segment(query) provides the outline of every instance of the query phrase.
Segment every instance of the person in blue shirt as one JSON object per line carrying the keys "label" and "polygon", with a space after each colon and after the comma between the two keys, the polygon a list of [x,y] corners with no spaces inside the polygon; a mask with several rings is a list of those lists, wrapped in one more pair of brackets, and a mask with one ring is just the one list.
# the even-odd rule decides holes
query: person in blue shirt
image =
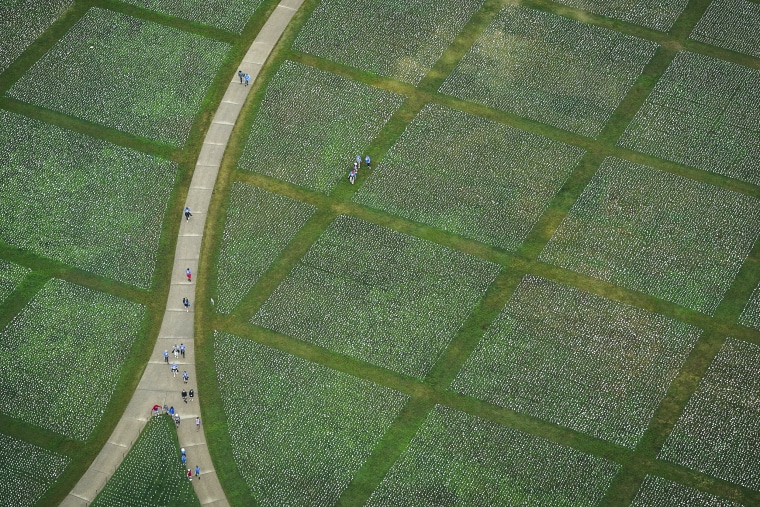
{"label": "person in blue shirt", "polygon": [[365,162],[368,169],[371,168],[371,159],[369,155],[368,154],[365,158]]}
{"label": "person in blue shirt", "polygon": [[352,185],[355,183],[356,176],[357,174],[356,170],[352,170],[349,174],[349,180]]}

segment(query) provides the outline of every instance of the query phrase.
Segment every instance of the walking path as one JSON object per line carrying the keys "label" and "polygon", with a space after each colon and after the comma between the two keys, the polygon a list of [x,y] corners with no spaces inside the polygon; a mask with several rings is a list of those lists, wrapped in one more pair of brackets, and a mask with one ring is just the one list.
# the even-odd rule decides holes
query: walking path
{"label": "walking path", "polygon": [[[151,407],[155,404],[173,406],[181,418],[178,434],[180,446],[187,449],[188,467],[201,466],[201,479],[192,482],[202,505],[216,507],[229,505],[215,472],[208,450],[204,432],[196,430],[194,421],[200,414],[199,404],[203,399],[203,387],[196,384],[194,337],[194,311],[187,314],[182,303],[183,296],[195,304],[195,279],[207,213],[221,161],[233,127],[239,115],[250,88],[240,84],[236,68],[231,82],[216,112],[201,149],[185,203],[194,215],[186,222],[183,216],[176,248],[170,289],[164,317],[152,357],[128,406],[109,439],[89,468],[63,502],[61,506],[87,506],[103,488],[139,435],[150,415]],[[292,18],[304,0],[282,0],[270,16],[238,67],[255,80],[262,66]],[[169,361],[179,364],[179,374],[174,378],[163,358],[164,349],[170,352]],[[194,402],[183,403],[180,394],[182,387],[195,389],[196,394]],[[171,354],[172,346],[185,344],[186,354],[175,361]],[[193,274],[193,282],[189,284],[184,273],[189,266]],[[190,382],[185,386],[182,378],[182,371],[188,371]]]}

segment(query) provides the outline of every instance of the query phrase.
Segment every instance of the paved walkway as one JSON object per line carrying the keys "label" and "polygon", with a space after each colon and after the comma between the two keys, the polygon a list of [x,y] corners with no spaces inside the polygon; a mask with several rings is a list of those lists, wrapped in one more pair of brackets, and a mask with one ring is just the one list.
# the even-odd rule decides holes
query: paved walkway
{"label": "paved walkway", "polygon": [[[186,313],[181,300],[186,296],[194,304],[196,274],[207,213],[222,158],[232,130],[250,89],[240,84],[236,68],[231,82],[216,112],[201,149],[188,193],[186,203],[193,215],[188,222],[183,219],[177,243],[170,290],[161,329],[150,361],[123,415],[106,444],[89,468],[63,502],[62,506],[86,506],[95,498],[118,467],[138,436],[150,416],[150,409],[154,404],[174,406],[182,419],[178,432],[179,444],[187,450],[188,466],[194,469],[197,464],[201,467],[201,480],[192,481],[202,505],[216,507],[229,505],[215,472],[207,447],[204,431],[196,431],[194,420],[200,413],[199,405],[203,400],[203,387],[196,384],[194,337],[194,312]],[[255,80],[262,66],[293,16],[304,0],[282,0],[273,12],[252,44],[239,67]],[[180,373],[174,378],[162,356],[164,350],[171,352],[173,345],[185,344],[187,355],[176,360]],[[196,389],[195,401],[183,404],[180,393],[183,387]],[[187,283],[185,271],[189,267],[193,274],[193,283]],[[185,386],[181,374],[184,370],[188,372],[190,380]]]}

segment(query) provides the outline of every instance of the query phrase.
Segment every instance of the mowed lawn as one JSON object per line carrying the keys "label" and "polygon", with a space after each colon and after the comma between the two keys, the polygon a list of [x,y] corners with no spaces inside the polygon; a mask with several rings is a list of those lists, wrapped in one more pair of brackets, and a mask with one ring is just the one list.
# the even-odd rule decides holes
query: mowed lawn
{"label": "mowed lawn", "polygon": [[[753,0],[580,1],[532,2],[519,6],[496,0],[306,0],[263,66],[227,147],[207,218],[194,303],[199,403],[213,466],[232,506],[398,505],[445,506],[496,505],[587,506],[760,505],[760,384],[760,188],[758,144],[760,8]],[[109,437],[144,368],[161,324],[183,203],[205,132],[235,72],[276,1],[134,0],[100,2],[23,0],[0,8],[0,329],[0,468],[5,478],[0,505],[56,505],[66,496]],[[198,505],[180,464],[173,425],[162,417],[153,419],[95,503],[118,506],[134,490],[135,502]],[[346,177],[359,159],[356,184]]]}

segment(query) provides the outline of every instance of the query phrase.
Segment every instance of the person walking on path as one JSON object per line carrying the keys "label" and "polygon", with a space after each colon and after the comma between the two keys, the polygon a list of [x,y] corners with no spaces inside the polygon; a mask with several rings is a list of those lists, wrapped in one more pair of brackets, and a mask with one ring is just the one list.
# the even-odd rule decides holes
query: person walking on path
{"label": "person walking on path", "polygon": [[176,375],[178,372],[178,366],[176,363],[172,363],[171,370],[173,374],[173,377],[176,377]]}
{"label": "person walking on path", "polygon": [[185,347],[183,343],[181,343],[180,346],[180,351],[182,358],[185,358]]}
{"label": "person walking on path", "polygon": [[197,465],[196,464],[195,471],[195,475],[198,480],[200,480],[200,467]]}
{"label": "person walking on path", "polygon": [[181,392],[182,400],[183,398],[184,403],[187,403],[187,392],[184,388]]}
{"label": "person walking on path", "polygon": [[199,431],[201,422],[200,419],[200,417],[196,417],[195,421],[196,427],[196,431]]}
{"label": "person walking on path", "polygon": [[189,219],[192,215],[189,207],[185,207],[184,211],[184,215],[186,219],[186,221],[189,221]]}
{"label": "person walking on path", "polygon": [[185,454],[182,454],[181,459],[181,461],[184,467],[186,464],[187,459]]}
{"label": "person walking on path", "polygon": [[176,414],[175,415],[175,423],[177,428],[179,427],[180,423],[180,417],[178,413]]}
{"label": "person walking on path", "polygon": [[189,267],[186,270],[186,275],[188,282],[192,282],[192,273]]}
{"label": "person walking on path", "polygon": [[173,417],[175,413],[175,410],[173,406],[171,406],[168,411],[169,414]]}
{"label": "person walking on path", "polygon": [[164,359],[166,364],[170,363],[169,362],[169,355],[168,350],[165,350],[163,353]]}
{"label": "person walking on path", "polygon": [[[190,388],[189,395],[190,402],[192,402],[194,398],[194,390]],[[200,420],[196,421],[199,422],[199,421]]]}
{"label": "person walking on path", "polygon": [[244,76],[244,75],[242,71],[243,70],[239,70],[238,72],[238,76],[240,80],[240,84],[243,84]]}
{"label": "person walking on path", "polygon": [[249,74],[245,74],[244,79],[245,77],[245,86],[248,86],[250,81],[251,77]]}
{"label": "person walking on path", "polygon": [[188,371],[183,371],[183,379],[185,384],[189,383],[188,382],[189,376],[187,372]]}
{"label": "person walking on path", "polygon": [[368,154],[365,158],[365,161],[367,169],[371,169],[371,159],[369,155]]}
{"label": "person walking on path", "polygon": [[183,304],[186,309],[186,312],[189,312],[190,303],[188,298],[184,296],[183,300]]}
{"label": "person walking on path", "polygon": [[173,347],[172,353],[175,359],[177,359],[179,356],[179,349],[177,345],[175,344]]}

